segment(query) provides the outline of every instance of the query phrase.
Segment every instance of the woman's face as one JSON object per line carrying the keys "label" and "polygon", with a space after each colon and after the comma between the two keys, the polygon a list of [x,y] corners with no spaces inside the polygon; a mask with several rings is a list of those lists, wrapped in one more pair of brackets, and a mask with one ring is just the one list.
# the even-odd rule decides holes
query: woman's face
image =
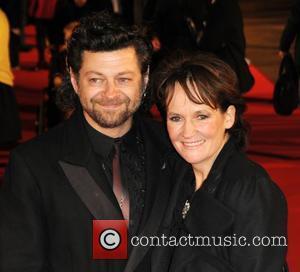
{"label": "woman's face", "polygon": [[225,113],[221,112],[220,109],[214,109],[205,104],[196,104],[189,99],[180,85],[176,83],[173,96],[171,99],[167,109],[167,127],[170,139],[176,150],[186,161],[192,164],[192,166],[199,166],[202,168],[209,169],[228,138],[227,132],[224,131],[230,128],[234,125],[235,111],[234,106],[229,106]]}

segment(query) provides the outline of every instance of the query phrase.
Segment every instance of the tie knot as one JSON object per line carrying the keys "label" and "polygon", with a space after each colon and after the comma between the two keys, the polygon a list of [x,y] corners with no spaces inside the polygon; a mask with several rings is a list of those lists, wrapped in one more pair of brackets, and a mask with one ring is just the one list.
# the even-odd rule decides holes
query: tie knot
{"label": "tie knot", "polygon": [[114,157],[118,156],[119,154],[120,146],[121,142],[122,141],[118,138],[114,140]]}

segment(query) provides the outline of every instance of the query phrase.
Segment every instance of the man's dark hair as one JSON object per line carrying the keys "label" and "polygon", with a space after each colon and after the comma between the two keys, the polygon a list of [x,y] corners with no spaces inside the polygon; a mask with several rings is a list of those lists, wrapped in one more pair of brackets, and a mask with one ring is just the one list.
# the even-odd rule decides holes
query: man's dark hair
{"label": "man's dark hair", "polygon": [[[103,52],[112,51],[129,47],[134,47],[142,74],[146,74],[150,63],[152,50],[151,44],[141,33],[140,29],[133,26],[129,26],[122,22],[120,18],[106,11],[102,12],[94,13],[81,19],[78,26],[74,30],[70,39],[68,42],[66,60],[68,70],[72,69],[72,72],[77,76],[79,72],[82,64],[83,51],[96,52]],[[61,88],[60,88],[57,101],[60,107],[64,110],[75,106],[74,104],[77,97],[71,85],[69,76],[68,74]]]}

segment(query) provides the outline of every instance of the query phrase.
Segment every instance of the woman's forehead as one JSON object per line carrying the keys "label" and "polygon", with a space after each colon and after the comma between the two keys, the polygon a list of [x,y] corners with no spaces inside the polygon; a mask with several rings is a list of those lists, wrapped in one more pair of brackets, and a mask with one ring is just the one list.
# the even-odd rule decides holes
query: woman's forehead
{"label": "woman's forehead", "polygon": [[176,81],[174,85],[173,86],[169,86],[167,101],[167,105],[169,105],[171,101],[176,102],[176,104],[184,104],[187,102],[191,102],[192,104],[201,105],[206,105],[212,108],[215,108],[214,104],[211,100],[211,99],[207,94],[205,90],[198,87],[196,83],[193,81],[186,80],[186,82],[181,83],[183,82]]}

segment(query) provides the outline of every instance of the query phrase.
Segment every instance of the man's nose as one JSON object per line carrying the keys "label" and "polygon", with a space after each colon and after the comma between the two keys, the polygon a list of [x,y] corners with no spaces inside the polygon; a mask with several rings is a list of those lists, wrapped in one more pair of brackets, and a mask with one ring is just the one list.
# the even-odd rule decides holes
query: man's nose
{"label": "man's nose", "polygon": [[117,87],[114,82],[107,82],[106,88],[105,89],[105,93],[107,97],[115,97],[117,95],[118,91]]}

